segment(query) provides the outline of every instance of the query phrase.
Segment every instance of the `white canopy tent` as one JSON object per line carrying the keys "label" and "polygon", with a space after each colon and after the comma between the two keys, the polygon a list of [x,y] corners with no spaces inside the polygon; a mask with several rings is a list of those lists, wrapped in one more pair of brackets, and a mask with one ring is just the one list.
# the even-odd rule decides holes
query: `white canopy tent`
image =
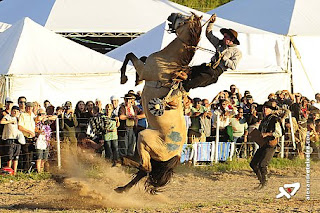
{"label": "white canopy tent", "polygon": [[317,76],[318,64],[314,62],[318,61],[318,55],[317,51],[320,44],[320,18],[319,14],[320,6],[320,1],[316,0],[310,0],[306,1],[300,0],[267,0],[235,0],[208,12],[210,14],[216,13],[220,17],[240,23],[245,25],[254,27],[281,35],[287,36],[292,41],[288,43],[288,47],[291,51],[289,62],[292,66],[291,69],[292,73],[293,91],[301,93],[309,98],[314,99],[314,94],[320,91],[320,84],[316,83]]}
{"label": "white canopy tent", "polygon": [[127,92],[134,84],[134,79],[126,86],[119,88],[120,75],[119,70],[121,66],[120,62],[109,57],[103,55],[67,39],[48,30],[28,18],[24,18],[2,33],[0,35],[0,47],[1,101],[8,95],[15,100],[20,96],[26,96],[28,100],[42,102],[48,98],[54,105],[61,105],[64,101],[68,100],[74,103],[79,100],[93,100],[97,98],[108,101],[110,96],[115,94],[120,96]]}
{"label": "white canopy tent", "polygon": [[[256,101],[263,102],[269,93],[274,92],[274,88],[281,89],[290,89],[290,75],[287,71],[287,60],[288,48],[289,39],[283,36],[278,35],[254,28],[243,25],[220,18],[218,18],[215,24],[214,31],[215,35],[221,38],[223,37],[219,31],[222,27],[232,28],[238,30],[240,43],[239,47],[243,53],[243,57],[236,71],[229,71],[223,74],[217,83],[204,88],[200,88],[189,91],[192,97],[208,98],[211,99],[221,90],[229,89],[231,84],[236,84],[242,93],[246,90],[250,90]],[[123,61],[127,53],[132,52],[139,57],[143,56],[147,56],[154,52],[159,51],[170,43],[177,36],[174,34],[169,34],[166,30],[169,25],[165,22],[141,36],[108,53],[107,55],[118,60]],[[209,61],[213,54],[198,49],[190,65],[198,65]],[[199,46],[213,50],[215,49],[210,42],[205,38],[204,26],[201,39]],[[196,14],[204,16],[203,22],[211,16],[200,12]]]}
{"label": "white canopy tent", "polygon": [[36,22],[55,32],[103,32],[133,32],[144,33],[163,22],[172,12],[188,12],[196,10],[165,0],[118,0],[114,1],[106,0],[44,0],[6,0],[0,3],[0,21],[12,24],[24,17],[29,17]]}
{"label": "white canopy tent", "polygon": [[4,31],[10,27],[11,25],[6,23],[0,22],[0,33]]}

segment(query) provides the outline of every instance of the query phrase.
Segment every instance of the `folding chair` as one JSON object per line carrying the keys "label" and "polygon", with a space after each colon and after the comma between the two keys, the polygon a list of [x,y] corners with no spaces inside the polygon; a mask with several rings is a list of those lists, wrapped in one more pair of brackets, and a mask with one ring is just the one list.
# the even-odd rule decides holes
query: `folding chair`
{"label": "folding chair", "polygon": [[230,153],[232,144],[231,142],[218,142],[218,161],[222,162],[227,161],[227,160],[230,156],[231,152]]}
{"label": "folding chair", "polygon": [[196,166],[197,164],[197,162],[210,162],[212,165],[213,160],[214,148],[211,147],[213,147],[213,143],[211,142],[201,142],[193,144],[194,152],[193,161],[193,165]]}
{"label": "folding chair", "polygon": [[192,159],[193,153],[193,146],[190,144],[184,144],[182,150],[180,161],[180,163],[185,163]]}

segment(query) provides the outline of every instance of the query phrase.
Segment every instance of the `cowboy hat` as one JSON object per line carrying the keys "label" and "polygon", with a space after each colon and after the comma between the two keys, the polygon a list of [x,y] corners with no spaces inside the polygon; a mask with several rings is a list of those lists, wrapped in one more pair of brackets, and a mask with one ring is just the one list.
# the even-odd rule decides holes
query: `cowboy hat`
{"label": "cowboy hat", "polygon": [[226,33],[232,37],[233,39],[234,37],[234,39],[233,43],[239,45],[240,45],[240,43],[237,38],[238,34],[236,31],[230,28],[229,29],[223,28],[221,29],[220,30],[220,31],[222,34]]}
{"label": "cowboy hat", "polygon": [[277,108],[272,105],[272,101],[266,101],[263,105],[263,107],[273,109],[271,110],[276,110]]}
{"label": "cowboy hat", "polygon": [[136,99],[136,96],[134,94],[128,93],[127,95],[126,93],[124,97],[121,98],[128,99]]}

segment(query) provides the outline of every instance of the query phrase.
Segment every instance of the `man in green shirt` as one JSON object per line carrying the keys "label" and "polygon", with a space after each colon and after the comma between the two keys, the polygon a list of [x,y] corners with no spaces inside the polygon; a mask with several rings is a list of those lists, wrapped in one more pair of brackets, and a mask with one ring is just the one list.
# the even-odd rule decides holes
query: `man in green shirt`
{"label": "man in green shirt", "polygon": [[[202,133],[204,133],[203,126],[201,119],[202,117],[207,115],[208,110],[203,106],[200,98],[194,98],[193,101],[193,106],[191,109],[191,116],[190,114],[191,121],[191,125],[188,131],[188,143],[192,143],[193,138],[197,138],[196,141],[201,142],[206,142],[204,141],[199,141],[201,140],[205,140],[205,135]],[[204,139],[200,137],[204,136]]]}

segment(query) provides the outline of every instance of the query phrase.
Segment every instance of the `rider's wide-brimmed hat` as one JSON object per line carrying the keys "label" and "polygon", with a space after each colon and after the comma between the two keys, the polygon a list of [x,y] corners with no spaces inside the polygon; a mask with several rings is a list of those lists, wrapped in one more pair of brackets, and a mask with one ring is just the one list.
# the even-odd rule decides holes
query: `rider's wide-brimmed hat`
{"label": "rider's wide-brimmed hat", "polygon": [[240,45],[240,43],[238,39],[237,40],[238,33],[234,30],[230,28],[229,29],[223,28],[219,30],[221,31],[220,32],[223,34],[226,33],[235,39],[233,43],[239,45]]}

